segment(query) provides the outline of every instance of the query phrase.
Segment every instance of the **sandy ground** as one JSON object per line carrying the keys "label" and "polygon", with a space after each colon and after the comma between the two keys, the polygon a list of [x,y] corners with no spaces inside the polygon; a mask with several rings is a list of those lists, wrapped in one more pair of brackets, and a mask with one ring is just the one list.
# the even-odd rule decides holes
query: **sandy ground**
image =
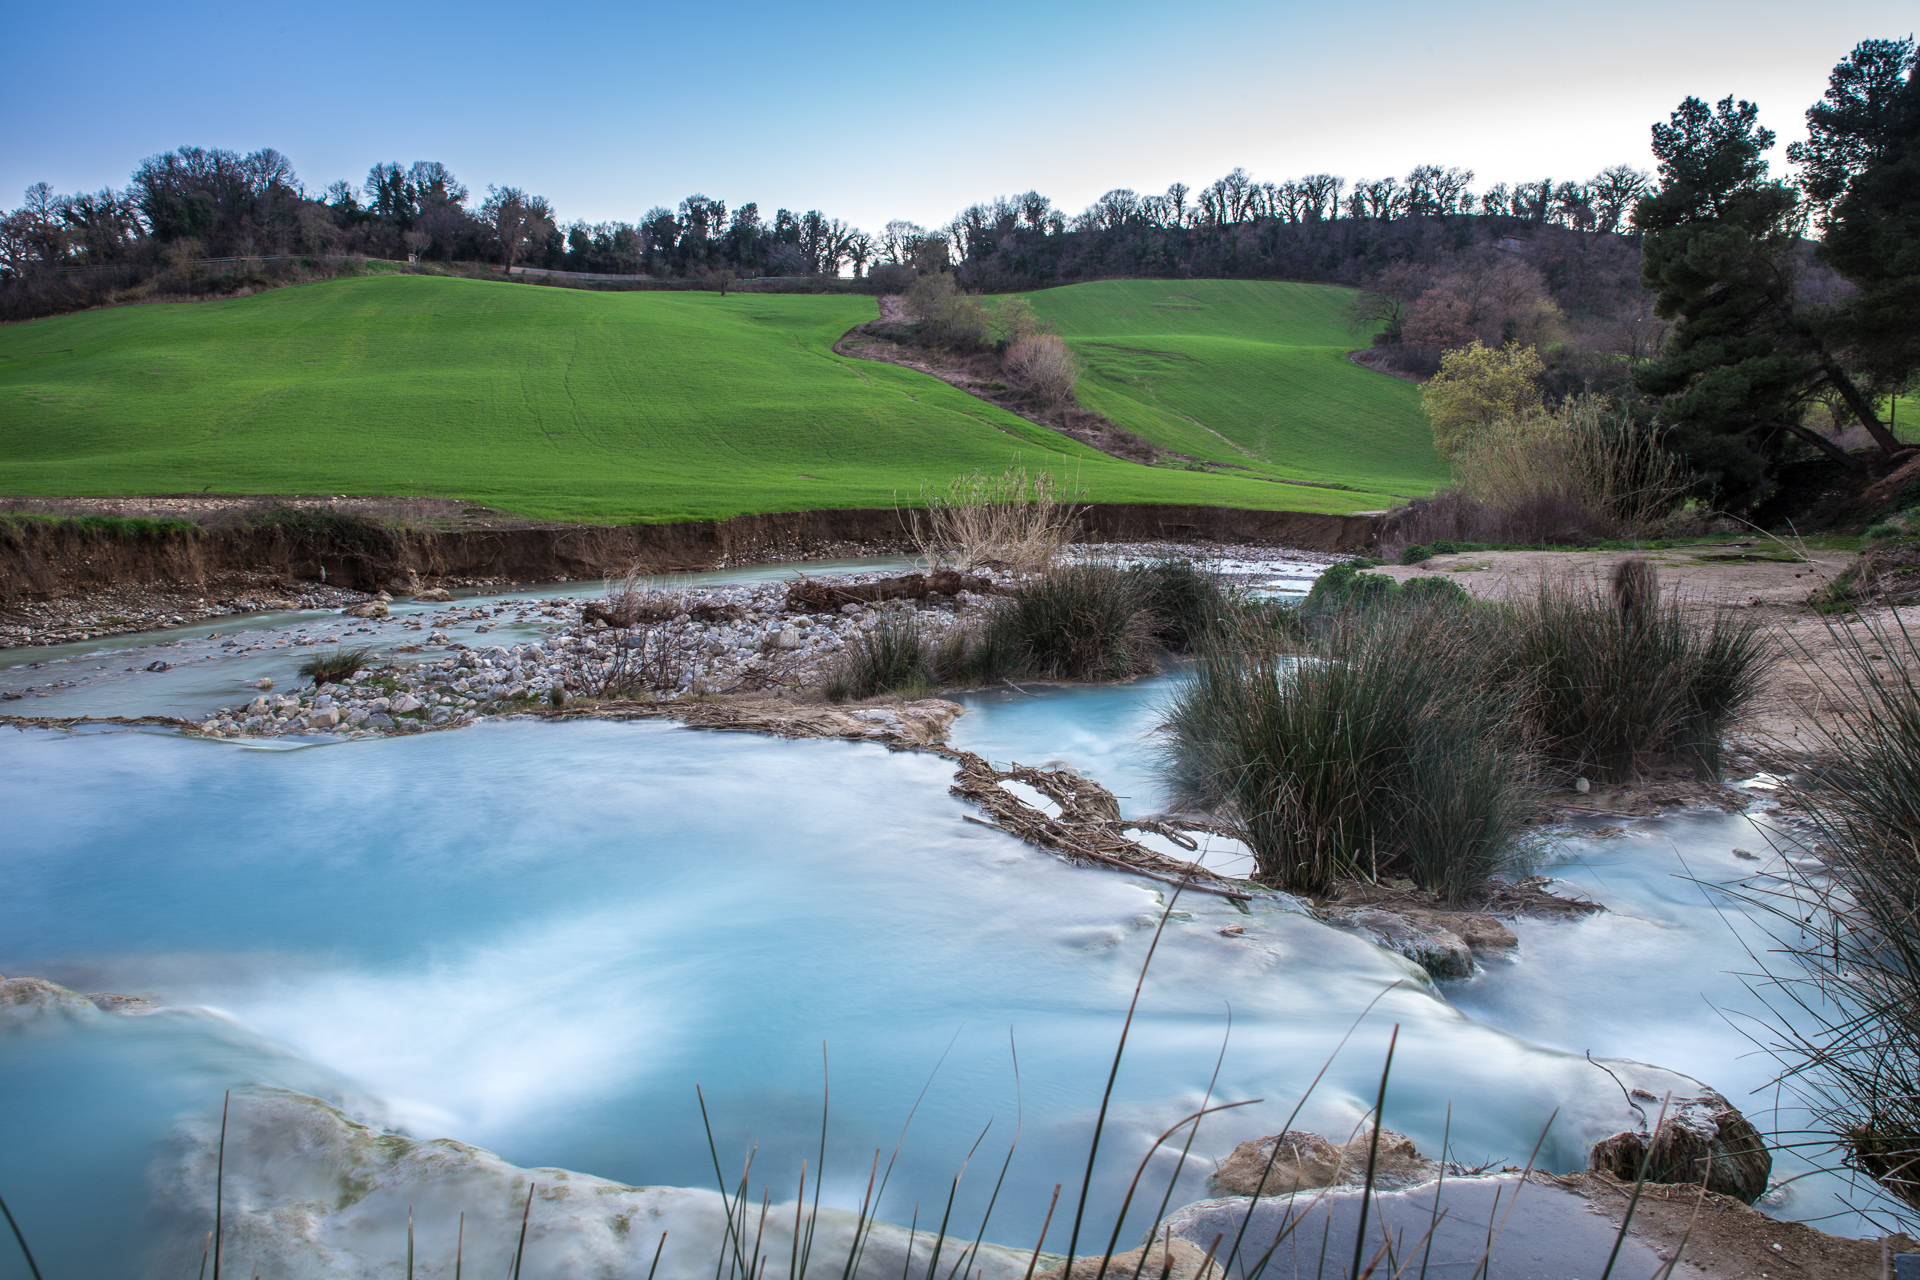
{"label": "sandy ground", "polygon": [[[1775,1219],[1730,1197],[1687,1186],[1659,1185],[1644,1188],[1634,1211],[1632,1233],[1659,1246],[1668,1257],[1678,1250],[1686,1265],[1674,1272],[1682,1276],[1689,1270],[1709,1280],[1758,1280],[1763,1277],[1791,1277],[1806,1280],[1879,1280],[1888,1275],[1888,1255],[1920,1249],[1920,1243],[1902,1235],[1862,1240],[1828,1235],[1802,1223]],[[1584,1173],[1541,1179],[1585,1195],[1594,1207],[1618,1223],[1623,1218],[1633,1188],[1602,1174]]]}
{"label": "sandy ground", "polygon": [[1375,571],[1402,581],[1439,574],[1452,579],[1476,597],[1493,601],[1532,594],[1543,580],[1605,583],[1619,564],[1637,555],[1655,565],[1664,588],[1694,607],[1751,609],[1765,626],[1783,659],[1771,670],[1754,711],[1735,735],[1738,747],[1762,761],[1777,758],[1784,763],[1820,754],[1822,741],[1816,726],[1833,712],[1836,695],[1829,679],[1844,674],[1842,655],[1849,633],[1866,625],[1889,625],[1897,619],[1920,626],[1920,608],[1870,607],[1858,613],[1821,615],[1807,605],[1810,594],[1832,582],[1854,562],[1855,552],[1811,549],[1808,563],[1793,558],[1779,543],[1760,537],[1749,543],[1709,543],[1650,552],[1514,551],[1443,555],[1416,566],[1383,566]]}

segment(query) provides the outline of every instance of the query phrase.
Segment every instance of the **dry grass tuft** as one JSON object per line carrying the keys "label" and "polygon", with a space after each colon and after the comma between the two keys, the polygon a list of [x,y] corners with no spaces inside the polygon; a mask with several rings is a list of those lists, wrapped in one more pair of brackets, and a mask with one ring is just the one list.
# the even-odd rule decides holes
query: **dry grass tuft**
{"label": "dry grass tuft", "polygon": [[1079,504],[1086,497],[1083,489],[1066,489],[1051,472],[1030,473],[1016,462],[998,477],[978,471],[953,479],[943,492],[922,491],[923,510],[911,513],[911,536],[921,556],[933,566],[961,569],[994,568],[1027,574],[1048,571],[1079,533]]}

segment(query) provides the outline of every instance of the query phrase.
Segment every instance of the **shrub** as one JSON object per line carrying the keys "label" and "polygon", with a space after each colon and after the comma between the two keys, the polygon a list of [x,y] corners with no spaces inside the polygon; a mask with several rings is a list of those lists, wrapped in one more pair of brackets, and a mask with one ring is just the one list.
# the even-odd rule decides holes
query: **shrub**
{"label": "shrub", "polygon": [[1518,705],[1511,691],[1486,678],[1482,655],[1487,639],[1484,613],[1445,599],[1417,601],[1402,609],[1348,609],[1331,622],[1305,657],[1288,657],[1235,644],[1208,647],[1166,714],[1164,773],[1183,802],[1220,813],[1236,826],[1254,854],[1261,879],[1295,891],[1316,892],[1342,879],[1408,876],[1421,886],[1458,900],[1514,859],[1515,841],[1532,800],[1533,760],[1518,736]]}
{"label": "shrub", "polygon": [[831,700],[864,699],[897,692],[917,693],[927,688],[933,680],[927,637],[917,618],[911,613],[884,614],[873,627],[855,633],[839,657],[825,684]]}
{"label": "shrub", "polygon": [[1463,348],[1448,352],[1442,357],[1439,370],[1422,391],[1422,404],[1431,421],[1435,445],[1445,455],[1451,456],[1467,439],[1503,419],[1525,417],[1542,403],[1538,382],[1545,369],[1534,347],[1514,344],[1490,349],[1477,340]]}
{"label": "shrub", "polygon": [[1634,414],[1615,410],[1604,397],[1581,394],[1550,410],[1503,417],[1460,443],[1452,458],[1458,487],[1470,498],[1502,512],[1519,512],[1544,500],[1558,500],[1582,512],[1584,524],[1608,538],[1649,537],[1674,511],[1686,492],[1690,478],[1682,462],[1663,447],[1658,433]]}
{"label": "shrub", "polygon": [[1063,339],[1051,334],[1037,334],[1018,338],[1010,342],[1005,353],[1003,366],[1008,378],[1042,403],[1050,405],[1071,402],[1079,370],[1074,358]]}
{"label": "shrub", "polygon": [[1010,597],[997,603],[984,626],[983,639],[1008,655],[1023,671],[1042,679],[1116,680],[1152,671],[1160,645],[1156,636],[1165,624],[1146,606],[1140,574],[1104,563],[1062,565],[1022,585]]}
{"label": "shrub", "polygon": [[1154,617],[1156,642],[1175,652],[1187,652],[1246,610],[1247,604],[1223,584],[1220,578],[1186,558],[1171,556],[1131,566],[1127,571],[1134,583],[1139,606]]}
{"label": "shrub", "polygon": [[929,345],[965,352],[978,350],[987,345],[992,321],[984,305],[975,297],[960,292],[950,273],[938,273],[917,278],[904,294],[907,308],[920,319],[922,336]]}
{"label": "shrub", "polygon": [[1539,493],[1505,510],[1452,488],[1413,501],[1393,513],[1379,539],[1381,552],[1395,558],[1411,546],[1447,542],[1472,546],[1501,545],[1581,545],[1604,538],[1606,529],[1590,512],[1562,493]]}
{"label": "shrub", "polygon": [[1717,767],[1724,732],[1754,697],[1771,659],[1756,619],[1722,610],[1703,631],[1678,598],[1662,599],[1648,569],[1640,585],[1607,595],[1597,583],[1544,582],[1535,596],[1515,606],[1500,650],[1513,669],[1512,680],[1529,682],[1529,734],[1552,765],[1571,774],[1590,774],[1606,781],[1626,781],[1659,757],[1689,754],[1710,770]]}
{"label": "shrub", "polygon": [[968,569],[992,566],[1021,573],[1045,572],[1056,563],[1063,549],[1078,534],[1080,491],[1066,492],[1050,471],[1030,474],[1016,462],[997,478],[978,471],[951,480],[943,493],[921,492],[924,510],[911,513],[911,535],[922,556],[932,565]]}
{"label": "shrub", "polygon": [[372,662],[373,649],[370,645],[361,647],[337,648],[327,653],[316,653],[302,662],[298,669],[298,674],[312,679],[316,687],[331,683],[343,683]]}

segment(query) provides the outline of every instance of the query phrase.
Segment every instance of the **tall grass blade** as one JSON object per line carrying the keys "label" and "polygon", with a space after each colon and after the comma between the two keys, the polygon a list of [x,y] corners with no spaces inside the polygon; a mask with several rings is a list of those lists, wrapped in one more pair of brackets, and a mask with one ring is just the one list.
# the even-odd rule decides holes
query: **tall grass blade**
{"label": "tall grass blade", "polygon": [[523,1217],[513,1261],[512,1280],[520,1280],[520,1275],[530,1214],[530,1208],[536,1185],[530,1180],[525,1204],[523,1208]]}
{"label": "tall grass blade", "polygon": [[1102,1097],[1090,1146],[1088,1159],[1070,1238],[1063,1275],[1070,1277],[1103,1128],[1133,1018],[1149,967],[1174,906],[1186,885],[1182,882],[1169,899],[1150,944],[1139,973]]}
{"label": "tall grass blade", "polygon": [[[1169,1183],[1152,1221],[1156,1224],[1164,1220],[1174,1192],[1185,1169],[1187,1160],[1199,1129],[1197,1122],[1189,1131]],[[1222,1045],[1202,1101],[1202,1112],[1210,1104],[1230,1039],[1232,1027],[1232,1011],[1229,1003],[1227,1007],[1227,1025],[1223,1034]],[[1148,1248],[1143,1251],[1131,1280],[1139,1280],[1150,1252],[1152,1233],[1148,1233]],[[1110,1242],[1109,1255],[1114,1246]]]}
{"label": "tall grass blade", "polygon": [[41,1280],[40,1273],[22,1232],[10,1210],[6,1205],[3,1198],[0,1198],[0,1213],[4,1213],[8,1224],[34,1279]]}
{"label": "tall grass blade", "polygon": [[[1331,1052],[1298,1100],[1286,1121],[1279,1129],[1282,1134],[1288,1131],[1339,1054],[1365,1018],[1384,996],[1402,984],[1400,979],[1385,987],[1360,1011]],[[1224,1265],[1224,1271],[1230,1275],[1257,1205],[1264,1196],[1281,1146],[1277,1141],[1236,1233],[1233,1246]],[[1281,1233],[1259,1264],[1255,1274],[1261,1274],[1279,1243],[1292,1233],[1291,1223]]]}
{"label": "tall grass blade", "polygon": [[1143,1158],[1136,1171],[1116,1218],[1116,1223],[1095,1279],[1104,1280],[1114,1255],[1125,1218],[1146,1168],[1152,1157],[1175,1132],[1189,1125],[1194,1125],[1207,1114],[1262,1102],[1265,1099],[1253,1099],[1240,1102],[1202,1109],[1185,1117],[1162,1133]]}
{"label": "tall grass blade", "polygon": [[455,1280],[461,1280],[463,1265],[464,1228],[464,1211],[461,1211],[457,1228],[456,1247],[456,1263],[454,1275]]}
{"label": "tall grass blade", "polygon": [[1649,1134],[1634,1187],[1600,1280],[1609,1280],[1617,1261],[1620,1250],[1628,1234],[1638,1201],[1646,1184],[1660,1126],[1663,1122],[1673,1095],[1669,1092],[1664,1099],[1656,1122]]}
{"label": "tall grass blade", "polygon": [[1376,1175],[1379,1139],[1384,1120],[1384,1101],[1399,1029],[1397,1022],[1392,1031],[1380,1079],[1373,1116],[1373,1125],[1356,1235],[1353,1269],[1354,1276],[1360,1275],[1363,1257],[1365,1234]]}
{"label": "tall grass blade", "polygon": [[820,1190],[824,1177],[824,1160],[827,1135],[830,1098],[830,1072],[827,1054],[827,1043],[822,1041],[823,1077],[822,1121],[818,1155],[815,1171],[814,1202],[807,1220],[805,1238],[800,1251],[798,1269],[790,1275],[790,1280],[804,1280],[809,1264],[818,1215]]}
{"label": "tall grass blade", "polygon": [[1011,1026],[1009,1032],[1010,1051],[1016,1088],[1016,1129],[983,1215],[976,1237],[949,1273],[949,1280],[957,1276],[964,1277],[969,1260],[977,1255],[1018,1145],[1024,1124],[1023,1102],[1016,1044]]}
{"label": "tall grass blade", "polygon": [[220,1280],[222,1265],[222,1253],[224,1238],[223,1223],[224,1149],[230,1103],[230,1089],[224,1093],[222,1120],[217,1157],[216,1188],[216,1222],[214,1233],[213,1280]]}
{"label": "tall grass blade", "polygon": [[647,1280],[654,1280],[668,1233],[664,1229],[656,1246],[656,1251],[649,1269]]}
{"label": "tall grass blade", "polygon": [[414,1222],[413,1207],[409,1204],[407,1222],[407,1253],[406,1272],[407,1280],[413,1280],[415,1247],[414,1234]]}
{"label": "tall grass blade", "polygon": [[1043,1220],[1038,1239],[1023,1280],[1032,1280],[1054,1212],[1057,1207],[1063,1184],[1057,1183],[1053,1191],[1048,1210]]}

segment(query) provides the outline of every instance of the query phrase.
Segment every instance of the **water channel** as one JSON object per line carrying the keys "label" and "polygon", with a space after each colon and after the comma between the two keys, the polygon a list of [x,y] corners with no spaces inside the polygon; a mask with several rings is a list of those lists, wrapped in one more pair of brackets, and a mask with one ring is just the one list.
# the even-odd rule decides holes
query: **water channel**
{"label": "water channel", "polygon": [[[824,1075],[831,1087],[822,1203],[857,1207],[876,1151],[900,1151],[879,1215],[900,1224],[940,1213],[963,1164],[952,1233],[972,1235],[1017,1132],[987,1238],[1031,1249],[1057,1182],[1074,1196],[1121,1022],[1169,887],[1069,864],[972,821],[941,758],[840,741],[792,741],[647,723],[509,721],[380,741],[246,745],[152,731],[0,732],[0,809],[8,890],[0,899],[0,973],[152,998],[162,1011],[137,1018],[89,1010],[0,1017],[0,1186],[50,1276],[154,1274],[155,1245],[211,1226],[170,1221],[183,1135],[206,1136],[227,1090],[290,1089],[419,1138],[459,1138],[522,1166],[572,1169],[635,1185],[714,1186],[698,1085],[729,1177],[753,1149],[752,1199],[790,1200],[802,1160],[817,1168]],[[1193,1148],[1172,1203],[1201,1198],[1211,1159],[1286,1122],[1322,1063],[1334,1062],[1292,1125],[1344,1137],[1371,1104],[1391,1029],[1400,1028],[1386,1124],[1466,1163],[1522,1164],[1556,1111],[1539,1163],[1562,1171],[1629,1118],[1619,1085],[1585,1055],[1655,1064],[1718,1088],[1766,1130],[1800,1123],[1764,1086],[1773,1069],[1746,1039],[1758,929],[1712,885],[1751,878],[1773,859],[1762,801],[1751,816],[1700,812],[1554,833],[1547,871],[1610,908],[1578,923],[1519,922],[1520,951],[1440,988],[1400,958],[1305,916],[1289,900],[1182,896],[1153,960],[1114,1094],[1088,1214],[1102,1236],[1153,1136],[1211,1097],[1265,1101],[1210,1119]],[[28,694],[4,709],[43,715],[203,715],[267,676],[290,688],[303,634],[356,636],[357,623],[330,614],[232,619],[181,632],[10,655],[0,688]],[[1111,786],[1131,815],[1159,806],[1150,733],[1178,669],[1125,686],[968,694],[952,740],[997,762],[1069,763]],[[565,585],[461,601],[492,634],[538,635],[541,600],[592,590]],[[379,1274],[405,1253],[397,1208],[334,1251],[327,1274]],[[1847,1232],[1832,1179],[1792,1181],[1765,1207]],[[1176,1167],[1164,1154],[1122,1237],[1134,1243]],[[511,1234],[510,1214],[473,1205],[466,1229]],[[386,645],[410,638],[403,605],[369,637]],[[1657,1069],[1615,1068],[1654,1090],[1686,1083]],[[248,1207],[247,1170],[234,1169],[227,1194]],[[794,572],[780,567],[703,576],[710,582]],[[1806,1167],[1783,1152],[1777,1181]],[[0,1250],[0,1278],[25,1269]],[[1047,1244],[1065,1247],[1063,1213]]]}

